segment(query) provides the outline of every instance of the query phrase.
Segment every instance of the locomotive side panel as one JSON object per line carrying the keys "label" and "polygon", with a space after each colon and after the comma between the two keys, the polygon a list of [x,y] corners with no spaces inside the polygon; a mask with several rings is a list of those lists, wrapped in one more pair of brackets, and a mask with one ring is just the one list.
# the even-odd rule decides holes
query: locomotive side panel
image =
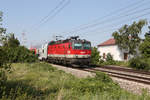
{"label": "locomotive side panel", "polygon": [[72,41],[59,42],[55,41],[57,42],[50,42],[48,46],[48,52],[47,50],[48,56],[48,61],[54,63],[72,64],[87,64],[87,66],[90,62],[91,52],[91,46],[90,42],[88,42],[84,40],[85,41],[81,40],[72,40],[74,41],[70,40]]}

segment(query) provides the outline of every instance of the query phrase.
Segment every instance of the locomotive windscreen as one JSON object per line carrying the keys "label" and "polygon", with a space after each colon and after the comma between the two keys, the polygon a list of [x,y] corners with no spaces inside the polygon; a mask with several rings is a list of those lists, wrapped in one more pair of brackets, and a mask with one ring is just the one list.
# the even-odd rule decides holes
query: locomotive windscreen
{"label": "locomotive windscreen", "polygon": [[87,42],[88,43],[84,42],[86,43],[81,42],[83,43],[78,42],[80,43],[73,43],[73,49],[83,49],[81,50],[85,49],[89,49],[87,50],[91,49],[91,44]]}
{"label": "locomotive windscreen", "polygon": [[91,49],[91,44],[89,43],[84,43],[83,45],[83,49]]}
{"label": "locomotive windscreen", "polygon": [[82,44],[80,43],[74,43],[74,49],[82,49]]}

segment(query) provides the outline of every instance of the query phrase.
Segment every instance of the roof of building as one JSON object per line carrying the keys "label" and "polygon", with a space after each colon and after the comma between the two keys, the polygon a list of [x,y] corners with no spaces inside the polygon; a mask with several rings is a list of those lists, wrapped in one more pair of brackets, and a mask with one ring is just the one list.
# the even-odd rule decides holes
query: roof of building
{"label": "roof of building", "polygon": [[116,43],[116,42],[114,38],[112,38],[98,45],[98,46],[102,46],[115,45]]}

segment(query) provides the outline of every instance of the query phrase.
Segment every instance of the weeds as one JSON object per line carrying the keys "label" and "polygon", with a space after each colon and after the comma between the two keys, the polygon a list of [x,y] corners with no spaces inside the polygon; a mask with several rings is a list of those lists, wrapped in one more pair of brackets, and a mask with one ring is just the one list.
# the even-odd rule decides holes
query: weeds
{"label": "weeds", "polygon": [[17,63],[19,64],[12,64],[14,71],[8,75],[8,80],[6,83],[4,87],[0,87],[3,89],[1,97],[2,100],[6,99],[9,100],[38,100],[149,100],[150,96],[148,96],[147,92],[142,92],[144,93],[140,96],[129,93],[121,89],[118,85],[118,84],[114,83],[111,78],[109,78],[106,74],[98,72],[94,78],[89,77],[87,78],[82,78],[80,79],[75,77],[70,74],[66,74],[65,72],[58,70],[55,68],[46,63],[34,63],[30,64],[26,63],[25,64],[21,64]]}

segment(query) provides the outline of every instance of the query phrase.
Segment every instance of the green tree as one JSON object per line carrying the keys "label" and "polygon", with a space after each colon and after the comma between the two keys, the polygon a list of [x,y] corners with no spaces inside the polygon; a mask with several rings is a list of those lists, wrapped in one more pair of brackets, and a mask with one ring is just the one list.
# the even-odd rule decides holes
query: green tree
{"label": "green tree", "polygon": [[141,33],[143,26],[144,26],[148,23],[147,22],[146,20],[141,20],[138,22],[133,22],[133,24],[129,25],[125,25],[119,29],[120,30],[114,32],[112,35],[116,41],[117,44],[121,50],[125,50],[129,52],[128,53],[131,55],[135,55],[134,56],[137,54],[136,50],[139,45],[141,41],[140,37],[139,36]]}
{"label": "green tree", "polygon": [[9,70],[10,68],[10,66],[7,62],[7,58],[8,58],[7,54],[2,46],[2,44],[5,39],[6,28],[5,30],[2,26],[2,22],[1,24],[2,20],[2,12],[0,12],[0,91],[0,93],[2,89],[1,88],[2,88],[1,85],[2,87],[5,83],[7,78],[5,74],[5,72]]}
{"label": "green tree", "polygon": [[98,51],[96,47],[93,47],[92,50],[91,56],[91,60],[92,64],[98,64],[100,59],[100,56]]}
{"label": "green tree", "polygon": [[13,47],[11,48],[18,47],[20,44],[19,40],[15,37],[14,33],[9,33],[11,34],[8,34],[5,40],[4,42],[3,40],[3,45],[7,47]]}
{"label": "green tree", "polygon": [[107,62],[112,61],[113,61],[113,56],[109,53],[108,52],[106,59]]}
{"label": "green tree", "polygon": [[[145,39],[140,45],[139,49],[143,57],[148,58],[150,57],[150,31],[146,33],[145,35]],[[150,30],[150,26],[149,29]]]}
{"label": "green tree", "polygon": [[1,22],[2,22],[2,18],[3,14],[4,13],[0,12],[0,44],[1,46],[2,44],[5,39],[5,37],[6,29],[2,27],[2,23]]}
{"label": "green tree", "polygon": [[116,63],[115,62],[112,55],[109,53],[108,53],[106,57],[106,64],[112,65]]}
{"label": "green tree", "polygon": [[5,37],[4,37],[6,30],[7,29],[4,29],[1,25],[2,25],[1,21],[2,23],[2,12],[0,12],[0,70],[3,68],[4,68],[5,63],[7,58],[6,59],[6,54],[4,49],[2,47],[2,41],[3,41]]}

